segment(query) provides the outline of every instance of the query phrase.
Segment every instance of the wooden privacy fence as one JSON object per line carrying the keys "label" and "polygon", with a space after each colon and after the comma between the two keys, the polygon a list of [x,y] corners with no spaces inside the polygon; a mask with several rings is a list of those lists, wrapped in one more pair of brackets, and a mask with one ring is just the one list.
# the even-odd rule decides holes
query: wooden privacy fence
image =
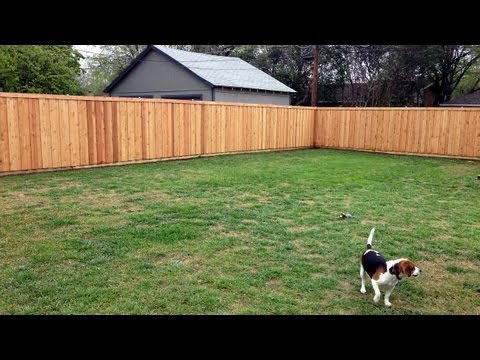
{"label": "wooden privacy fence", "polygon": [[168,100],[65,96],[0,93],[0,172],[60,168],[190,156],[206,154],[260,150],[312,147],[315,110],[311,108],[184,101]]}
{"label": "wooden privacy fence", "polygon": [[0,93],[0,174],[26,170],[64,168],[234,152],[313,147],[324,147],[388,152],[454,156],[480,159],[480,109],[432,108],[322,108],[167,100]]}
{"label": "wooden privacy fence", "polygon": [[480,159],[480,108],[319,108],[316,115],[314,147],[329,147],[333,148],[367,150],[373,151],[471,158]]}

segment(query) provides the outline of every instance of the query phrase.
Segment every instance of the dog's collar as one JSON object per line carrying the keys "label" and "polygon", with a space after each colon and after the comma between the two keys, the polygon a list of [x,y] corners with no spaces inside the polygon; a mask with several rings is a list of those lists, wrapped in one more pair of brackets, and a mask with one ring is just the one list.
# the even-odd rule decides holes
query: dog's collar
{"label": "dog's collar", "polygon": [[395,270],[393,265],[389,270],[390,273],[395,275],[400,282],[401,278],[399,277],[397,272]]}

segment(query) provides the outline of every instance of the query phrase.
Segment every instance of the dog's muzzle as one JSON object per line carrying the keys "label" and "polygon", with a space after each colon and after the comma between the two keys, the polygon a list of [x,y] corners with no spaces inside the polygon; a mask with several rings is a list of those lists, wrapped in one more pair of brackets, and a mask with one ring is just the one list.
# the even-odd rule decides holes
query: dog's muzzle
{"label": "dog's muzzle", "polygon": [[416,267],[415,268],[415,269],[413,273],[412,272],[412,276],[418,276],[422,271],[420,268]]}

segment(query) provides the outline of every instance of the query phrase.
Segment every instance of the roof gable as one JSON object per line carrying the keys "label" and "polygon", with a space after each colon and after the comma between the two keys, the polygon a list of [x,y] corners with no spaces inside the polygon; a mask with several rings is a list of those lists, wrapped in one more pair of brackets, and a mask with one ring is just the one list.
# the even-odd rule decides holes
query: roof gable
{"label": "roof gable", "polygon": [[257,89],[262,90],[292,93],[296,91],[250,64],[239,58],[204,54],[174,49],[158,45],[153,45],[156,49],[169,56],[184,66],[191,71],[215,86]]}
{"label": "roof gable", "polygon": [[[133,70],[136,66],[140,64],[150,51],[160,51],[151,45],[149,45],[134,59],[133,59],[127,67],[104,89],[104,92],[107,93],[111,92],[116,85]],[[204,82],[209,86],[213,87],[213,85],[201,77],[191,71],[182,64],[172,58],[167,54],[160,52],[165,55],[173,61],[176,64],[183,68],[196,77],[200,80]]]}

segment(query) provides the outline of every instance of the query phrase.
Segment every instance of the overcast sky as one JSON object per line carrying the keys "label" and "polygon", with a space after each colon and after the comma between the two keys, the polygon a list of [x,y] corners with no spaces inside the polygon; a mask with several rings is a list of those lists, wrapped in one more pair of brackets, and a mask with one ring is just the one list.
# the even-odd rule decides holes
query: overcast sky
{"label": "overcast sky", "polygon": [[[73,45],[77,50],[81,52],[84,57],[86,57],[94,55],[92,52],[98,53],[99,52],[100,52],[98,45]],[[86,66],[85,59],[81,61],[82,68]]]}

